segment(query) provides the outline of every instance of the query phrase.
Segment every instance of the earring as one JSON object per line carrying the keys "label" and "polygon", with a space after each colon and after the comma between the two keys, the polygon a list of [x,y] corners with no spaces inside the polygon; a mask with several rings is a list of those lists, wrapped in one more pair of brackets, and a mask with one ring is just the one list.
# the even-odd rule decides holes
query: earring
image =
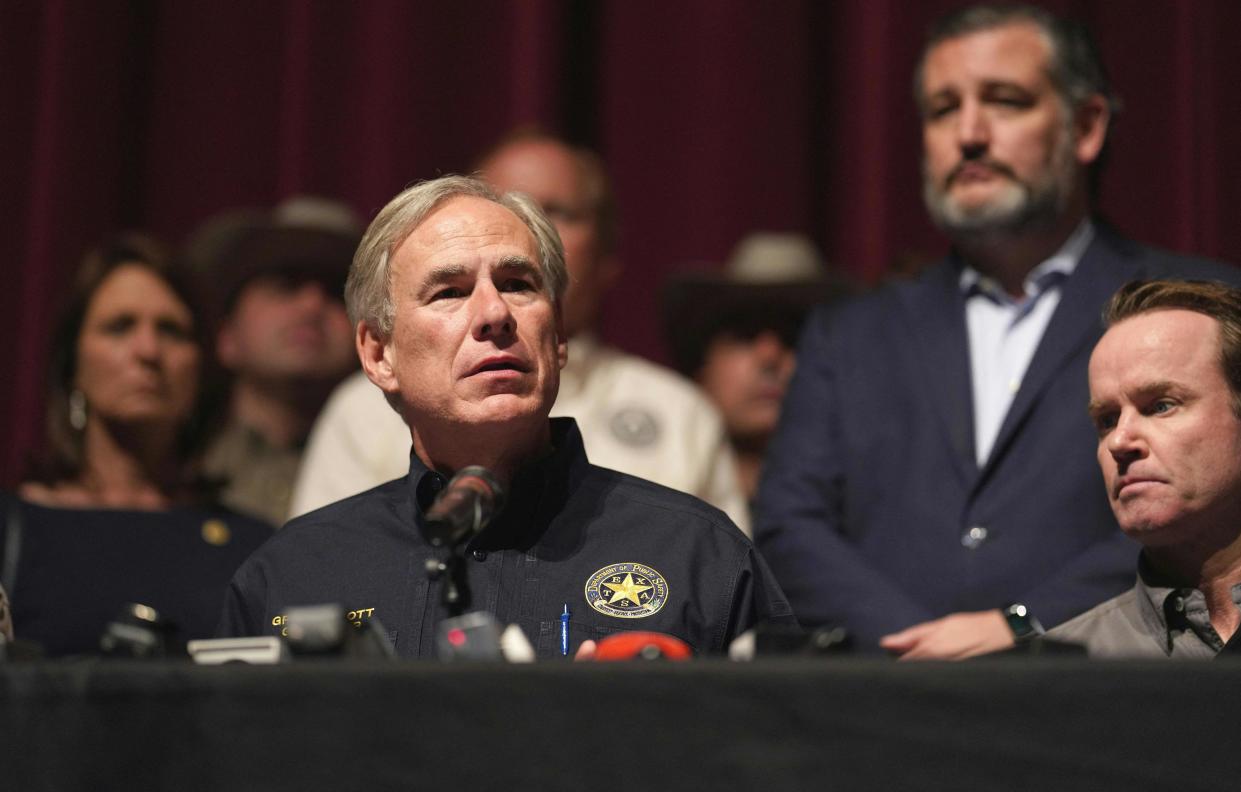
{"label": "earring", "polygon": [[68,404],[69,408],[68,415],[69,423],[73,429],[80,432],[85,429],[87,421],[86,400],[82,391],[75,389],[70,392],[68,399]]}

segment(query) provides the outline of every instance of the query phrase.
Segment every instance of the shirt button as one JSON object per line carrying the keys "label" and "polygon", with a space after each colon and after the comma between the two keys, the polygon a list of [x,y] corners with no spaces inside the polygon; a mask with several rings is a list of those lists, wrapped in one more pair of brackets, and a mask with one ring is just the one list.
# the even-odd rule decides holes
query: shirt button
{"label": "shirt button", "polygon": [[982,545],[986,540],[988,536],[988,529],[983,526],[972,526],[962,535],[961,540],[962,545],[969,549],[976,549]]}
{"label": "shirt button", "polygon": [[485,560],[487,556],[486,552],[482,550],[474,550],[472,554],[475,560],[480,561],[480,562]]}

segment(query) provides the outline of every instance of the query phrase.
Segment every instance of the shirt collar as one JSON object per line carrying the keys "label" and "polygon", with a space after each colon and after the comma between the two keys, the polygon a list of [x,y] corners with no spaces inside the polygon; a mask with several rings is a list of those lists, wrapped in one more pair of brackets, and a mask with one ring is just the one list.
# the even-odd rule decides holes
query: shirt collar
{"label": "shirt collar", "polygon": [[[1160,636],[1167,650],[1171,651],[1175,634],[1190,629],[1205,643],[1219,649],[1220,639],[1211,626],[1205,598],[1202,592],[1195,588],[1177,585],[1175,581],[1158,573],[1147,559],[1146,552],[1142,551],[1139,557],[1137,586],[1140,594],[1138,601],[1144,625],[1154,634]],[[1241,583],[1232,586],[1231,593],[1233,602],[1241,609]]]}
{"label": "shirt collar", "polygon": [[[550,418],[551,453],[522,467],[510,483],[503,508],[487,528],[467,544],[468,549],[499,549],[513,547],[527,548],[533,545],[546,527],[551,515],[558,513],[562,504],[573,490],[588,464],[583,442],[575,421],[571,418]],[[407,484],[416,522],[420,524],[425,514],[448,482],[444,476],[426,466],[411,449]]]}
{"label": "shirt collar", "polygon": [[1140,595],[1137,599],[1143,623],[1148,631],[1160,638],[1161,643],[1168,652],[1172,649],[1172,638],[1169,622],[1169,613],[1175,613],[1175,604],[1172,600],[1178,589],[1154,570],[1147,559],[1145,551],[1139,554],[1137,589]]}
{"label": "shirt collar", "polygon": [[[1049,288],[1065,279],[1073,273],[1096,234],[1094,224],[1086,217],[1068,237],[1056,253],[1032,269],[1023,284],[1027,299],[1036,298]],[[974,294],[983,294],[1002,304],[1017,305],[1025,300],[1015,300],[992,278],[965,264],[962,268],[958,283],[962,294],[968,297]]]}

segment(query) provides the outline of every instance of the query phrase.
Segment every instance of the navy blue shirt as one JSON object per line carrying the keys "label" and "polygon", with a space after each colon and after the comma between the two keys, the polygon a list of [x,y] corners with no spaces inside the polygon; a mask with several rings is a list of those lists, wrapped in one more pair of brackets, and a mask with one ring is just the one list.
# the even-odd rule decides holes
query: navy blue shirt
{"label": "navy blue shirt", "polygon": [[[788,602],[750,542],[722,512],[687,494],[589,464],[573,419],[553,419],[553,454],[521,470],[511,484],[507,504],[490,526],[466,545],[467,575],[474,610],[490,611],[503,624],[519,624],[541,657],[559,655],[560,614],[567,603],[571,613],[571,652],[583,641],[627,630],[646,630],[676,635],[699,653],[722,653],[734,637],[762,620],[794,624]],[[435,556],[417,527],[445,480],[412,455],[409,475],[294,519],[240,567],[231,584],[220,626],[221,635],[279,635],[289,606],[338,603],[356,623],[379,618],[401,657],[434,657],[436,624],[449,614],[441,603],[441,581],[429,581],[424,562]]]}
{"label": "navy blue shirt", "polygon": [[48,657],[96,653],[106,625],[119,616],[127,602],[149,605],[178,627],[180,637],[189,641],[213,635],[228,581],[248,555],[273,534],[273,528],[259,521],[218,507],[181,507],[164,510],[50,508],[0,493],[0,567],[6,574],[16,637],[40,644]]}

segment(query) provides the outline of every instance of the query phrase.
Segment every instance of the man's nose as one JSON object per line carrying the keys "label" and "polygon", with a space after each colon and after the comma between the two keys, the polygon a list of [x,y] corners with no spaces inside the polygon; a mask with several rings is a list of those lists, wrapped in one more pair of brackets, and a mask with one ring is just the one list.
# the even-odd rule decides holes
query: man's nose
{"label": "man's nose", "polygon": [[756,357],[764,367],[778,367],[788,350],[780,336],[774,330],[764,330],[755,337],[752,343],[752,347]]}
{"label": "man's nose", "polygon": [[1145,456],[1148,450],[1140,416],[1126,412],[1121,415],[1115,427],[1108,435],[1106,443],[1108,451],[1116,461],[1122,465]]}
{"label": "man's nose", "polygon": [[503,337],[512,335],[515,330],[515,321],[508,303],[492,283],[486,281],[476,286],[471,297],[474,304],[473,323],[473,331],[476,338],[481,340],[490,337]]}
{"label": "man's nose", "polygon": [[990,140],[989,120],[980,103],[976,101],[967,99],[962,104],[957,117],[957,130],[958,144],[966,158],[974,158],[982,155],[987,150]]}

